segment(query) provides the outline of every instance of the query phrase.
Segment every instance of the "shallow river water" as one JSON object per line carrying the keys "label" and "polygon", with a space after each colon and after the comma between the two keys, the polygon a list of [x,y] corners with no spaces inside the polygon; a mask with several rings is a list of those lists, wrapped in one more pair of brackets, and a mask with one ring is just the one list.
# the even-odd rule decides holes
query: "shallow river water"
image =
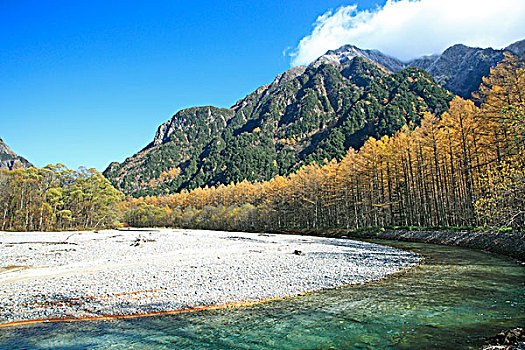
{"label": "shallow river water", "polygon": [[365,349],[391,348],[408,349],[479,349],[485,338],[507,328],[525,325],[525,266],[511,259],[467,249],[427,244],[384,241],[375,241],[418,252],[426,259],[423,265],[385,280],[364,285],[331,290],[245,307],[204,311],[183,314],[103,321],[63,322],[0,328],[0,349],[176,349],[180,348],[201,349]]}

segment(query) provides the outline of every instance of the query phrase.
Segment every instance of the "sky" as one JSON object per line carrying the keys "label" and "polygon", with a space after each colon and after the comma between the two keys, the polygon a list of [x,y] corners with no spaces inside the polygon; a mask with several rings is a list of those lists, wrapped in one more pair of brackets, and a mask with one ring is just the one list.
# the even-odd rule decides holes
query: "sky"
{"label": "sky", "polygon": [[122,161],[151,142],[158,127],[182,108],[207,105],[229,107],[259,86],[271,82],[276,75],[295,65],[307,64],[326,51],[349,43],[364,48],[376,48],[402,59],[439,52],[457,42],[484,47],[502,47],[525,36],[525,0],[498,0],[497,5],[487,0],[364,0],[352,1],[330,0],[172,1],[106,0],[102,1],[0,0],[0,137],[15,151],[39,167],[60,162],[74,169],[80,166],[93,167],[102,172],[111,161]]}

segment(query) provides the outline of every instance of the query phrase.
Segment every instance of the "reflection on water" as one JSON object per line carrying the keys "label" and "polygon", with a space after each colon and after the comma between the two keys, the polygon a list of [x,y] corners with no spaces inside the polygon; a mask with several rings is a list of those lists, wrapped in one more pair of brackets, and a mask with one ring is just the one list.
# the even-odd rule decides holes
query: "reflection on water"
{"label": "reflection on water", "polygon": [[460,248],[415,243],[387,242],[398,247],[417,251],[425,257],[425,265],[385,280],[361,286],[337,289],[279,301],[274,301],[254,306],[183,314],[118,320],[43,324],[0,329],[0,348],[13,349],[35,348],[40,349],[129,349],[163,349],[184,348],[215,349],[219,348],[236,349],[364,349],[390,348],[411,349],[460,349],[479,348],[485,337],[493,335],[505,328],[525,325],[525,267],[509,259]]}

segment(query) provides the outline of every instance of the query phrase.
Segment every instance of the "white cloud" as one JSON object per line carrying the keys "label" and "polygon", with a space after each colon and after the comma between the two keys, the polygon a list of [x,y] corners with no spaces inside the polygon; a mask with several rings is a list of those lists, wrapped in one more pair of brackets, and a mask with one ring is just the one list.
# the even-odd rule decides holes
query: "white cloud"
{"label": "white cloud", "polygon": [[308,64],[330,49],[336,49],[345,44],[352,44],[364,49],[377,49],[400,59],[405,60],[427,54],[439,53],[453,44],[460,43],[471,46],[501,48],[525,37],[525,0],[387,0],[385,5],[374,10],[358,10],[355,5],[342,7],[334,11],[328,11],[317,19],[311,34],[303,38],[296,49],[289,54],[292,58],[292,65]]}

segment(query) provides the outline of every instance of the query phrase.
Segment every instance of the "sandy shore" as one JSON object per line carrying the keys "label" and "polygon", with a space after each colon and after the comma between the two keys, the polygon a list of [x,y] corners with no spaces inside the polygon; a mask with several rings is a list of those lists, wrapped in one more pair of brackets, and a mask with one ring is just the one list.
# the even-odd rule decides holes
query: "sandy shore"
{"label": "sandy shore", "polygon": [[78,318],[141,314],[255,301],[297,295],[306,292],[375,280],[418,264],[420,259],[417,255],[389,247],[354,241],[306,236],[209,231],[164,229],[162,230],[125,231],[111,230],[98,232],[22,233],[0,232],[0,324],[26,320],[43,320],[59,318]]}

